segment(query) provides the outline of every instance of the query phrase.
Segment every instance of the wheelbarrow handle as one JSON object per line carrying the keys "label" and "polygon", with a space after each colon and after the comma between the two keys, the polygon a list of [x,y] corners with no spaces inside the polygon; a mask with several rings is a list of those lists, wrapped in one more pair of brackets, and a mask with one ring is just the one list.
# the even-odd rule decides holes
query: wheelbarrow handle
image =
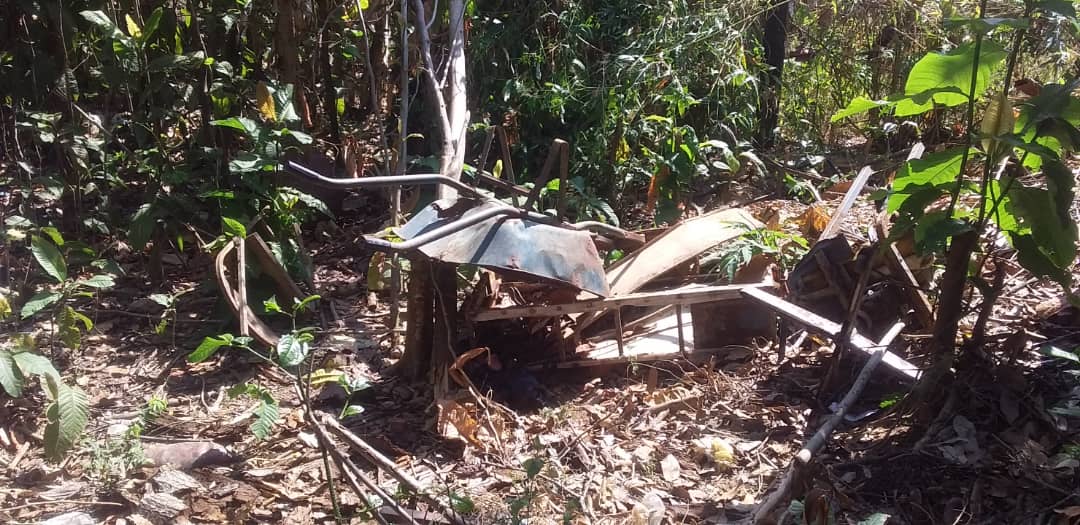
{"label": "wheelbarrow handle", "polygon": [[336,188],[369,188],[390,187],[408,185],[445,185],[453,187],[462,193],[477,197],[484,197],[480,192],[466,184],[453,178],[437,174],[422,174],[391,176],[383,176],[343,179],[326,177],[313,170],[294,161],[286,161],[285,166],[288,171],[305,177],[321,185]]}
{"label": "wheelbarrow handle", "polygon": [[496,216],[519,217],[526,215],[523,211],[508,207],[499,206],[486,209],[457,219],[427,231],[410,239],[399,242],[391,242],[384,239],[368,236],[364,236],[364,242],[373,248],[386,252],[407,252],[417,249],[426,244],[435,241]]}

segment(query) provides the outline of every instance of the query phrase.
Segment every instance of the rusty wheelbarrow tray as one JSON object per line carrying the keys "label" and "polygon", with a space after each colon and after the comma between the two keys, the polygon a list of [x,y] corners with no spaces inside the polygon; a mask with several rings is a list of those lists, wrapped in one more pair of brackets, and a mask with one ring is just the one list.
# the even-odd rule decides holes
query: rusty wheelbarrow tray
{"label": "rusty wheelbarrow tray", "polygon": [[548,215],[515,207],[485,196],[474,188],[456,179],[435,174],[369,177],[353,179],[336,179],[323,176],[291,160],[285,164],[289,170],[326,186],[338,188],[371,188],[434,184],[448,185],[460,192],[459,198],[436,201],[424,208],[396,232],[404,241],[394,242],[372,236],[364,236],[364,242],[375,249],[388,252],[419,252],[432,259],[459,264],[471,264],[510,274],[525,274],[545,280],[572,286],[606,298],[610,293],[602,261],[593,241],[593,234],[615,239],[632,238],[633,234],[607,224],[593,221],[566,223]]}

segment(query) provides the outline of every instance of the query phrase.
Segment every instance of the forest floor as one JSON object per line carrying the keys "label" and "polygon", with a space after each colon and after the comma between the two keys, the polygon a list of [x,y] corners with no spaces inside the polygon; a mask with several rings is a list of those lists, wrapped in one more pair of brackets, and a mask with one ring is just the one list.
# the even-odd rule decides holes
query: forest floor
{"label": "forest floor", "polygon": [[[534,523],[649,523],[648,514],[662,508],[667,523],[727,523],[742,520],[787,469],[797,451],[830,411],[816,393],[832,353],[821,340],[788,351],[782,363],[774,346],[748,347],[705,363],[663,362],[535,375],[546,393],[544,407],[503,416],[504,431],[474,442],[446,439],[435,428],[430,386],[398,379],[390,370],[401,353],[386,325],[386,297],[371,302],[365,276],[370,256],[355,239],[378,225],[338,219],[340,229],[322,224],[305,242],[315,261],[314,292],[321,295],[320,314],[304,321],[319,326],[315,358],[371,384],[353,399],[364,411],[345,420],[347,426],[437,493],[450,499],[469,523],[512,523],[514,512]],[[84,441],[62,464],[47,463],[41,453],[44,395],[39,392],[0,407],[0,522],[33,523],[69,512],[84,512],[103,523],[325,523],[333,518],[319,450],[288,379],[249,353],[231,349],[195,365],[184,359],[203,337],[236,329],[211,277],[209,256],[166,256],[168,293],[183,292],[173,321],[161,335],[154,332],[162,311],[146,298],[151,292],[143,278],[143,256],[113,245],[111,251],[128,273],[113,290],[102,293],[89,312],[96,326],[79,351],[53,355],[60,369],[91,397],[91,421]],[[1080,386],[1061,361],[1046,359],[1034,346],[1050,341],[1071,349],[1080,339],[1080,312],[1060,303],[1060,289],[1033,279],[1013,264],[1005,278],[1005,292],[991,316],[986,345],[967,354],[932,432],[912,427],[896,408],[907,387],[882,369],[820,455],[802,490],[801,512],[808,518],[836,512],[844,524],[887,514],[897,523],[1076,523],[1080,518],[1080,421],[1057,414],[1051,407],[1080,403]],[[166,490],[168,469],[140,465],[139,449],[119,437],[155,395],[167,400],[168,409],[148,423],[142,439],[148,456],[168,444],[208,441],[224,447],[225,454],[186,471],[196,483]],[[228,389],[247,380],[271,389],[281,404],[280,418],[269,440],[257,440],[251,433],[252,400],[228,396]],[[183,504],[173,519],[154,518],[147,496],[172,490]],[[316,407],[335,414],[344,402],[339,391],[326,387],[315,398]],[[345,515],[355,516],[366,506],[340,482],[337,489]],[[787,222],[802,211],[802,204],[780,201],[760,203],[755,210],[779,209]],[[907,359],[925,365],[920,333],[905,333]],[[862,363],[854,357],[842,364],[840,384],[850,384]],[[393,480],[372,468],[369,474],[395,494]],[[412,495],[397,489],[405,505],[415,507]],[[836,207],[839,197],[826,194],[826,207]],[[79,523],[80,515],[68,514],[63,523]]]}

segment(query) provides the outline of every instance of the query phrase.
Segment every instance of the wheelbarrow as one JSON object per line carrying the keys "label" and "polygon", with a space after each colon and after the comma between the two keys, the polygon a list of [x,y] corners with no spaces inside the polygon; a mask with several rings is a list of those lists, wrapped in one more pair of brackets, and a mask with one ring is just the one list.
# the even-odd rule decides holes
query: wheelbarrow
{"label": "wheelbarrow", "polygon": [[423,174],[340,179],[326,177],[296,162],[288,161],[286,169],[327,187],[346,189],[399,187],[406,185],[446,185],[458,191],[458,198],[437,200],[422,209],[395,232],[403,241],[394,242],[368,235],[363,236],[364,243],[377,250],[392,253],[420,253],[429,258],[449,263],[477,265],[507,275],[527,275],[546,281],[570,286],[604,297],[610,296],[607,278],[593,236],[597,235],[609,240],[633,238],[634,234],[613,226],[595,221],[567,223],[549,215],[513,206],[484,195],[474,188],[456,179],[436,174]]}

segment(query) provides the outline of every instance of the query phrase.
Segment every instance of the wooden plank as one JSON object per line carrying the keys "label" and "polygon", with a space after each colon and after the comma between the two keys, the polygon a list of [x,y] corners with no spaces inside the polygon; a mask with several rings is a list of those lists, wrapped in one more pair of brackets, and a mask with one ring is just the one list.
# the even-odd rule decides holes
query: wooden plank
{"label": "wooden plank", "polygon": [[[842,329],[841,325],[801,307],[790,303],[761,289],[752,287],[742,290],[743,294],[766,305],[779,314],[792,321],[800,324],[808,328],[833,338],[838,337]],[[890,352],[885,352],[882,362],[911,380],[917,380],[922,373],[919,369],[899,356]],[[880,345],[853,330],[850,339],[850,345],[866,354],[871,354],[879,349]]]}
{"label": "wooden plank", "polygon": [[834,213],[826,227],[819,237],[818,242],[839,235],[843,220],[851,208],[858,196],[866,185],[870,177],[874,171],[870,166],[864,166],[854,181],[849,188],[840,205]]}
{"label": "wooden plank", "polygon": [[553,317],[577,313],[601,311],[626,306],[664,306],[680,304],[684,305],[709,302],[740,299],[742,290],[752,287],[774,287],[773,283],[761,283],[749,285],[706,286],[690,288],[682,288],[662,291],[637,293],[614,297],[580,300],[571,303],[550,305],[529,305],[505,307],[478,311],[472,318],[476,321],[484,321],[525,317]]}
{"label": "wooden plank", "polygon": [[[639,249],[616,262],[607,271],[610,296],[615,297],[632,293],[668,271],[697,257],[708,250],[738,237],[750,230],[762,228],[762,224],[743,209],[720,210],[686,220],[674,226]],[[583,329],[597,320],[600,315],[586,313],[577,320],[579,329]],[[581,295],[582,300],[588,295]]]}
{"label": "wooden plank", "polygon": [[732,351],[732,347],[721,347],[719,348],[711,348],[695,349],[684,354],[679,353],[677,349],[672,349],[671,351],[646,354],[627,355],[622,357],[583,359],[545,363],[540,363],[528,365],[524,368],[531,371],[540,371],[554,369],[566,369],[592,367],[633,363],[655,362],[656,361],[693,359]]}

